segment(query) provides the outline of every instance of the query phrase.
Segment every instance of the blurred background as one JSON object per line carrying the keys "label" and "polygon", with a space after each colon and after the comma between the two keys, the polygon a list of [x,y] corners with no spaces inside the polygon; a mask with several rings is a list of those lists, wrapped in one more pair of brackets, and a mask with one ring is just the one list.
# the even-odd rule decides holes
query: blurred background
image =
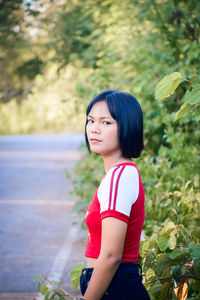
{"label": "blurred background", "polygon": [[[164,75],[179,70],[187,79],[199,72],[200,59],[199,54],[199,38],[200,26],[199,1],[195,0],[183,1],[179,0],[167,1],[154,0],[140,1],[127,0],[121,1],[103,0],[59,0],[55,1],[45,0],[15,0],[0,0],[0,134],[39,133],[64,133],[83,131],[84,113],[85,107],[89,100],[98,92],[106,89],[113,88],[130,92],[139,100],[145,113],[146,131],[151,139],[159,140],[166,120],[161,119],[159,105],[154,98],[154,89],[156,84]],[[164,106],[163,111],[170,112],[177,110],[180,105],[180,100],[184,92],[184,86],[179,88],[178,97],[172,97]],[[159,135],[153,134],[159,132]]]}
{"label": "blurred background", "polygon": [[[22,143],[20,147],[29,151],[29,157],[22,152],[18,164],[24,163],[24,159],[30,159],[29,165],[45,170],[45,176],[37,177],[35,182],[40,183],[46,177],[46,184],[53,182],[45,199],[48,206],[50,201],[58,200],[51,191],[59,193],[58,182],[62,182],[62,206],[68,191],[65,186],[64,169],[70,166],[71,173],[77,160],[73,182],[73,189],[81,200],[76,208],[82,219],[89,202],[104,173],[103,163],[98,156],[76,152],[82,140],[82,135],[66,138],[66,134],[83,133],[86,106],[95,95],[103,90],[114,89],[130,92],[139,100],[144,112],[144,125],[145,147],[142,157],[137,160],[146,193],[146,220],[144,226],[144,235],[153,239],[144,242],[141,252],[146,282],[151,282],[148,288],[153,300],[178,299],[173,292],[174,282],[178,283],[179,299],[198,299],[200,291],[198,282],[200,275],[199,253],[200,249],[200,224],[199,220],[200,198],[200,128],[199,124],[200,114],[200,0],[56,0],[0,0],[0,129],[2,153],[1,158],[3,167],[1,185],[5,193],[2,197],[7,205],[8,192],[14,190],[12,184],[19,186],[17,180],[11,180],[7,164],[13,169],[13,162],[8,159],[14,154],[19,160],[19,153],[11,153],[18,143],[9,144],[7,138],[3,139],[3,135],[34,134],[42,135],[32,147],[33,139],[19,138]],[[159,101],[155,96],[155,87],[162,78],[173,72],[180,72],[181,78],[171,96]],[[41,193],[41,183],[37,194],[31,194],[31,187],[25,195],[31,196],[33,205]],[[44,270],[40,264],[35,273],[30,275],[30,285],[33,293],[32,278]],[[14,192],[10,200],[24,203],[21,194],[17,200]],[[75,260],[79,262],[83,248],[81,244]],[[147,256],[146,248],[154,252],[154,256]],[[38,150],[47,151],[43,156],[39,157]],[[50,179],[47,167],[52,169],[52,181]],[[60,169],[61,181],[56,173],[55,169]],[[36,236],[35,241],[37,250],[40,239]],[[165,281],[158,281],[159,277],[169,278]],[[43,139],[43,135],[56,134],[49,137]],[[37,161],[38,157],[50,161]],[[63,235],[67,230],[60,234],[61,245]],[[19,287],[18,292],[23,291],[24,287]],[[33,267],[28,265],[27,273]],[[27,173],[22,169],[23,178]],[[56,164],[52,167],[52,158]],[[5,254],[8,249],[5,243]],[[4,224],[8,224],[6,216]],[[51,150],[59,152],[53,154]],[[6,155],[8,161],[3,160]],[[51,223],[50,219],[46,231]],[[51,264],[44,262],[44,266]],[[39,176],[37,169],[35,175]],[[39,203],[43,205],[42,198]],[[24,188],[23,179],[21,183]]]}

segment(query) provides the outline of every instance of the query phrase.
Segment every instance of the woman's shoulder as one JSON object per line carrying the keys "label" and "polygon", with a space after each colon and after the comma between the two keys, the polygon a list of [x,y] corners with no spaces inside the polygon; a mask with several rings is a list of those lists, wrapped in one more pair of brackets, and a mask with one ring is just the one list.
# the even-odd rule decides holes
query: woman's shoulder
{"label": "woman's shoulder", "polygon": [[116,165],[110,169],[109,170],[102,180],[100,186],[103,186],[101,187],[105,188],[105,186],[109,186],[115,184],[125,185],[126,186],[135,182],[138,183],[139,175],[138,170],[136,164],[131,162],[126,162],[128,163],[123,163]]}
{"label": "woman's shoulder", "polygon": [[132,205],[136,201],[139,194],[139,176],[137,168],[134,163],[122,163],[115,166],[109,170],[99,186],[98,195],[98,200],[102,203],[107,207],[107,202],[112,203],[112,200],[118,206],[122,205],[123,206]]}
{"label": "woman's shoulder", "polygon": [[109,170],[105,177],[115,176],[115,173],[119,175],[117,176],[128,177],[136,175],[134,174],[138,175],[138,169],[135,163],[129,162],[124,162],[126,163],[121,163],[116,165]]}

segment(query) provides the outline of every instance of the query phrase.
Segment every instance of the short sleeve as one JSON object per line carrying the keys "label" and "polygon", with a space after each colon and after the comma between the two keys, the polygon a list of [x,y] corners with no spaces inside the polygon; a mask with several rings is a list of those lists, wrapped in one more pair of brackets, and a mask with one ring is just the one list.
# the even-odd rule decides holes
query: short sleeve
{"label": "short sleeve", "polygon": [[129,218],[132,206],[138,198],[139,192],[139,177],[137,168],[133,165],[119,165],[109,170],[109,171],[103,179],[99,187],[97,196],[100,204],[100,211],[101,219],[111,216],[119,219],[128,223]]}

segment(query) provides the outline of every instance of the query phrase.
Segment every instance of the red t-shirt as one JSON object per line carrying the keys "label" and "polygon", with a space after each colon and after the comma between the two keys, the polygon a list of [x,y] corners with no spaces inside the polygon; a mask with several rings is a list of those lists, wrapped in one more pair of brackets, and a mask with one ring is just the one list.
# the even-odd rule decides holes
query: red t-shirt
{"label": "red t-shirt", "polygon": [[134,163],[125,163],[119,164],[109,170],[102,180],[99,187],[96,192],[86,214],[85,220],[88,228],[88,237],[85,254],[86,257],[95,258],[99,257],[101,246],[101,219],[108,217],[114,217],[128,223],[123,253],[122,262],[137,262],[139,258],[139,246],[141,234],[145,216],[144,206],[145,198],[143,186],[140,177],[138,169]]}

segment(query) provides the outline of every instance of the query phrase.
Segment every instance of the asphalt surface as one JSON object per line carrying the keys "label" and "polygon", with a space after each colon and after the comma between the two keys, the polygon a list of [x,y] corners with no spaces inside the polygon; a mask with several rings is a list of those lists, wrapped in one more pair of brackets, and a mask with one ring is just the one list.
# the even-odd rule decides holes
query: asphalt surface
{"label": "asphalt surface", "polygon": [[76,199],[70,192],[72,189],[72,182],[64,174],[65,170],[71,173],[77,160],[82,156],[79,147],[83,139],[82,135],[77,134],[75,135],[58,135],[36,136],[32,135],[16,136],[8,136],[0,137],[0,299],[33,299],[33,295],[37,297],[37,282],[33,282],[34,277],[40,273],[47,275],[50,279],[57,280],[61,279],[65,281],[64,287],[72,294],[76,296],[79,292],[73,293],[71,287],[70,272],[74,265],[81,263],[84,264],[84,251],[83,244],[80,240],[81,233],[80,232],[79,224],[75,224],[71,210],[75,203]]}

